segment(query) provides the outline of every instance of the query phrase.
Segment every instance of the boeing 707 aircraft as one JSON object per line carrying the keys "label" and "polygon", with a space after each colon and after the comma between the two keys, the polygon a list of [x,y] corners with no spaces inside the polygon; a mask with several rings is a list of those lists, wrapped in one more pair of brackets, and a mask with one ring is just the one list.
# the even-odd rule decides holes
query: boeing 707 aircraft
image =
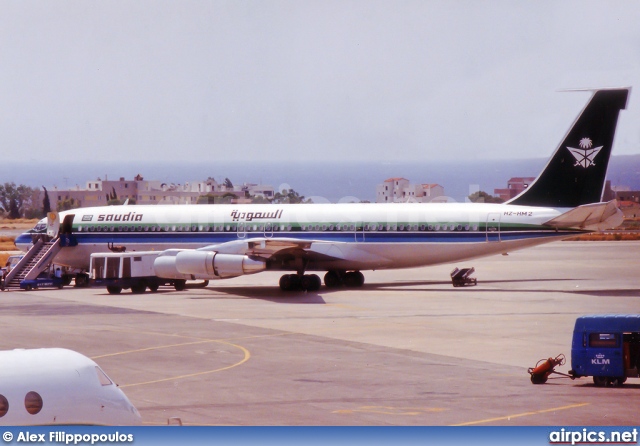
{"label": "boeing 707 aircraft", "polygon": [[[177,279],[222,279],[269,270],[287,271],[278,284],[284,290],[294,289],[317,290],[321,285],[320,276],[308,272],[323,272],[326,287],[345,286],[356,287],[364,283],[363,270],[406,268],[456,262],[516,250],[618,225],[622,222],[622,214],[615,201],[601,202],[619,111],[626,108],[630,88],[592,90],[591,98],[555,151],[541,174],[523,193],[504,204],[462,203],[237,205],[139,205],[81,208],[60,213],[60,231],[65,241],[54,263],[87,270],[91,253],[108,251],[110,246],[119,246],[128,251],[162,251],[155,261],[155,272],[158,277]],[[31,234],[22,234],[15,243],[24,249],[31,245]]]}

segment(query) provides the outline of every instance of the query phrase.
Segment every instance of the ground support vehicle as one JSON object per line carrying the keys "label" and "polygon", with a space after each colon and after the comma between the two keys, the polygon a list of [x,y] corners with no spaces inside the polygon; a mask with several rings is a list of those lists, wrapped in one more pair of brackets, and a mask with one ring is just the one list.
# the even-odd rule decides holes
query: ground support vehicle
{"label": "ground support vehicle", "polygon": [[154,262],[160,253],[156,251],[143,252],[103,253],[90,254],[90,286],[100,287],[105,286],[110,294],[118,294],[124,289],[131,289],[132,293],[137,294],[144,293],[148,287],[153,292],[157,291],[159,287],[167,285],[172,286],[177,290],[185,290],[187,280],[162,278],[156,276]]}
{"label": "ground support vehicle", "polygon": [[576,321],[573,336],[571,356],[571,363],[572,369],[568,372],[572,377],[592,376],[595,386],[615,385],[620,386],[630,377],[640,377],[640,314],[618,314],[616,315],[593,315],[580,317]]}
{"label": "ground support vehicle", "polygon": [[473,286],[477,285],[477,279],[470,276],[475,272],[475,268],[471,267],[472,268],[461,268],[463,269],[455,268],[450,274],[452,281],[453,287]]}
{"label": "ground support vehicle", "polygon": [[68,281],[61,277],[50,277],[45,274],[40,276],[35,279],[28,279],[20,281],[20,288],[27,291],[40,288],[57,288],[62,289],[64,285],[68,285]]}

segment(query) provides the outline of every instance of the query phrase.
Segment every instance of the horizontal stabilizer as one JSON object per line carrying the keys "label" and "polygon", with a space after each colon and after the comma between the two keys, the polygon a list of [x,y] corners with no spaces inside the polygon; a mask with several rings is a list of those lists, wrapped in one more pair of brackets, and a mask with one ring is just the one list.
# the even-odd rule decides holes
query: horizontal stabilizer
{"label": "horizontal stabilizer", "polygon": [[618,208],[616,199],[608,202],[594,203],[577,207],[543,224],[560,228],[576,228],[590,230],[603,230],[619,226],[623,220],[623,212]]}

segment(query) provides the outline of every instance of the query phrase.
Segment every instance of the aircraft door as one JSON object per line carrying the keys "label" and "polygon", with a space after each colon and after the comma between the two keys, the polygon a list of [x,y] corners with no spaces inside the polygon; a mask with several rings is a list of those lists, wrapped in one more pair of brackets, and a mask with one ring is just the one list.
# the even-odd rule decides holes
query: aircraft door
{"label": "aircraft door", "polygon": [[264,236],[267,238],[271,238],[273,235],[273,231],[274,231],[272,223],[269,222],[265,224],[264,229]]}
{"label": "aircraft door", "polygon": [[60,227],[60,232],[63,234],[69,235],[73,233],[73,223],[75,216],[74,214],[68,214],[70,215],[66,215]]}
{"label": "aircraft door", "polygon": [[355,241],[358,242],[364,242],[365,240],[365,236],[364,225],[362,222],[358,222],[353,224],[355,226],[354,229]]}
{"label": "aircraft door", "polygon": [[500,229],[500,223],[501,213],[490,213],[487,215],[486,228],[486,238],[487,242],[501,242]]}
{"label": "aircraft door", "polygon": [[60,226],[59,234],[61,246],[64,247],[70,247],[77,246],[78,242],[73,233],[73,223],[75,216],[74,214],[69,214],[65,216],[65,217]]}
{"label": "aircraft door", "polygon": [[238,222],[237,227],[237,237],[240,238],[245,238],[246,234],[246,226],[245,222]]}

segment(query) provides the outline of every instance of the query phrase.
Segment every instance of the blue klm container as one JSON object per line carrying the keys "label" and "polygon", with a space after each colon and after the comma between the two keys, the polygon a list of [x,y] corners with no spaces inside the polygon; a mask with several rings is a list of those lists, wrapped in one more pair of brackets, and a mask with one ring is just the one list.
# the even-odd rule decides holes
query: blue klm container
{"label": "blue klm container", "polygon": [[597,386],[612,385],[622,385],[628,377],[639,377],[640,361],[640,314],[620,314],[616,315],[594,315],[579,317],[576,321],[573,336],[571,355],[572,370],[568,373],[576,377],[592,376],[594,382]]}

